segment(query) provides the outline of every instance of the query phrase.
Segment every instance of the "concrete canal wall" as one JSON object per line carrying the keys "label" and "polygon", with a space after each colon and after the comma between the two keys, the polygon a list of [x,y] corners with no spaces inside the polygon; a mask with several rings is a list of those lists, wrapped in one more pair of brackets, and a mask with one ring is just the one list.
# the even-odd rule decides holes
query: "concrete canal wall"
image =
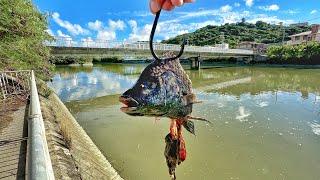
{"label": "concrete canal wall", "polygon": [[55,177],[57,179],[95,179],[120,180],[122,179],[117,172],[82,128],[56,94],[50,91],[44,83],[41,83],[39,91],[40,91],[41,110],[42,112],[45,126],[47,139]]}

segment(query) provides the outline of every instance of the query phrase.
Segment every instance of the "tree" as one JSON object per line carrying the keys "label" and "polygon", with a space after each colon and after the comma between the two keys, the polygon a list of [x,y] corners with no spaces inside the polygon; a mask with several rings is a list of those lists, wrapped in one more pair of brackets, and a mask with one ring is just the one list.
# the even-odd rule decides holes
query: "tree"
{"label": "tree", "polygon": [[[235,48],[239,42],[244,41],[253,41],[265,43],[278,43],[282,42],[283,33],[279,33],[279,26],[261,21],[257,21],[255,24],[249,23],[239,23],[227,24],[219,26],[214,26],[210,25],[199,29],[194,32],[183,35],[178,36],[164,41],[162,41],[166,43],[179,44],[181,41],[183,36],[187,36],[187,37],[191,45],[208,45],[213,46],[216,44],[222,43],[221,33],[224,32],[225,36],[224,42],[229,44],[231,48]],[[283,26],[285,33],[285,40],[289,40],[290,35],[307,31],[311,28],[309,26],[301,27]]]}
{"label": "tree", "polygon": [[241,23],[245,24],[246,23],[246,19],[244,18],[242,18],[241,21]]}
{"label": "tree", "polygon": [[46,16],[40,13],[33,5],[31,0],[0,0],[0,70],[34,69],[41,78],[48,78],[53,66],[48,62],[49,54],[49,48],[44,45],[44,42],[51,39],[50,35],[46,32],[47,28],[47,20]]}
{"label": "tree", "polygon": [[261,21],[257,21],[256,23],[256,27],[260,29],[263,29],[267,27],[269,25],[265,22]]}

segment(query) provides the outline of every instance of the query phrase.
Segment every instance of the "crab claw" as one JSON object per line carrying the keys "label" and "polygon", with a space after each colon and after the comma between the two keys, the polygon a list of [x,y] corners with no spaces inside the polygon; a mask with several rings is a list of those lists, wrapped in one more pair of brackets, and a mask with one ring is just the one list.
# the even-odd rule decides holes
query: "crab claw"
{"label": "crab claw", "polygon": [[182,163],[186,158],[186,154],[187,156],[186,151],[185,142],[182,136],[180,137],[179,138],[180,142],[179,153],[179,158]]}

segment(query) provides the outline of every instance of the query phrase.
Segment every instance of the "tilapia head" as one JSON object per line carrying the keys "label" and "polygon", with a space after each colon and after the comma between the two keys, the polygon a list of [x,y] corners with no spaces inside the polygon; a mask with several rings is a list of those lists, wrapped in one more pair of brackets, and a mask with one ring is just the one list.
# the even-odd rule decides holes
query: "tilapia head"
{"label": "tilapia head", "polygon": [[[191,81],[181,65],[178,58],[174,60],[162,62],[154,61],[145,68],[134,86],[122,94],[119,100],[126,106],[121,108],[122,111],[130,115],[139,116],[166,116],[170,117],[181,116],[185,116],[191,113],[193,101],[195,100],[195,96],[192,91]],[[172,57],[173,53],[166,53],[164,57]]]}

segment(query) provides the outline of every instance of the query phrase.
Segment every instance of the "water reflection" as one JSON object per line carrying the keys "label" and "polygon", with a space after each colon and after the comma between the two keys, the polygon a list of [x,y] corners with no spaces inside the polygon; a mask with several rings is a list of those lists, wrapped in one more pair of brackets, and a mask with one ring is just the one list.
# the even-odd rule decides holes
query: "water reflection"
{"label": "water reflection", "polygon": [[[316,69],[295,69],[273,68],[254,68],[231,67],[227,68],[206,69],[199,71],[187,71],[193,83],[193,87],[202,91],[203,89],[207,92],[218,92],[224,94],[230,94],[238,96],[244,93],[257,94],[270,91],[275,92],[279,91],[292,92],[300,92],[305,99],[309,93],[317,94],[320,90],[319,82],[320,72]],[[53,82],[49,84],[62,99],[63,101],[80,100],[109,95],[118,94],[132,86],[145,66],[146,65],[134,65],[127,64],[123,65],[103,65],[92,67],[83,68],[75,67],[61,67],[57,68],[57,74],[53,77]]]}
{"label": "water reflection", "polygon": [[[180,179],[188,180],[199,179],[260,179],[264,180],[275,179],[319,179],[320,159],[319,153],[320,145],[320,70],[314,69],[255,68],[231,67],[227,68],[205,69],[199,71],[188,71],[192,81],[197,97],[204,102],[194,106],[193,116],[201,116],[213,122],[213,127],[200,122],[195,122],[197,137],[185,133],[185,140],[190,147],[188,161],[179,167],[177,175]],[[127,179],[167,179],[167,168],[162,155],[164,147],[163,139],[167,133],[169,120],[164,118],[155,123],[154,118],[142,117],[132,117],[118,111],[121,106],[118,100],[119,93],[132,86],[143,68],[142,64],[130,69],[130,65],[106,65],[92,68],[91,70],[72,70],[64,68],[58,70],[52,85],[59,85],[59,96],[64,98],[69,109],[89,135],[117,169],[121,170],[121,176]],[[116,91],[109,90],[112,86],[106,86],[90,92],[85,96],[73,97],[76,101],[71,101],[72,91],[67,91],[69,85],[74,81],[82,88],[96,87],[102,80],[102,76],[110,76],[106,80],[112,82],[117,75],[122,80],[127,78],[131,80],[119,84]],[[252,78],[249,82],[238,82],[238,79]],[[225,83],[217,88],[207,88],[219,83]],[[89,81],[89,76],[98,79]],[[76,87],[72,87],[73,91],[77,91]]]}
{"label": "water reflection", "polygon": [[130,76],[122,75],[127,73],[131,75],[141,71],[141,68],[135,67],[123,67],[121,74],[115,69],[111,69],[99,67],[89,68],[91,67],[77,69],[76,67],[62,67],[58,69],[57,74],[53,77],[53,81],[49,84],[59,96],[63,101],[67,101],[87,99],[91,98],[104,96],[116,94],[120,94],[122,92],[126,89],[133,85],[136,80],[137,76]]}

